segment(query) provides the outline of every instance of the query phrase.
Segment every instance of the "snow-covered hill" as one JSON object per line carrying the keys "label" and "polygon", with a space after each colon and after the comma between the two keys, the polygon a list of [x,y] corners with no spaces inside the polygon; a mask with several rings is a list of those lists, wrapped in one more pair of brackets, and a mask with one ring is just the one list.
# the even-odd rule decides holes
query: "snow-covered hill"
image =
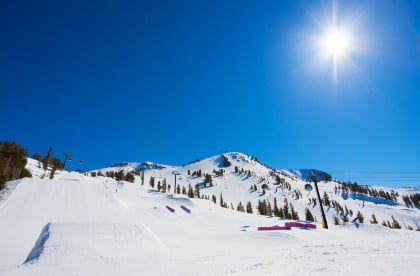
{"label": "snow-covered hill", "polygon": [[[46,172],[38,166],[37,161],[29,159],[28,166],[34,177],[8,183],[9,190],[4,193],[0,206],[0,275],[261,275],[322,274],[417,275],[420,252],[420,232],[407,230],[408,226],[416,229],[420,223],[420,209],[405,206],[402,195],[411,195],[419,191],[399,188],[396,200],[387,200],[383,197],[371,196],[335,188],[342,184],[336,180],[318,183],[321,193],[326,193],[329,198],[354,213],[348,216],[351,222],[358,210],[365,216],[364,224],[356,224],[349,222],[334,226],[333,217],[341,215],[332,206],[325,208],[330,229],[321,229],[319,205],[313,205],[312,198],[316,197],[315,191],[308,192],[303,188],[308,182],[292,172],[285,170],[273,170],[250,156],[240,153],[228,153],[215,156],[180,167],[148,163],[125,163],[95,171],[108,172],[123,170],[136,173],[134,182],[117,181],[109,177],[61,171],[50,181]],[[316,218],[317,230],[293,229],[281,231],[257,231],[258,226],[282,225],[290,220],[256,214],[258,201],[266,200],[273,204],[275,197],[280,208],[286,199],[291,203],[301,219],[305,219],[304,211],[307,207]],[[200,195],[210,199],[189,198],[185,195],[174,193],[175,176],[179,187],[200,186]],[[236,209],[239,202],[244,204],[250,201],[253,208],[253,215],[232,210],[231,205]],[[392,216],[401,223],[402,229],[398,230],[382,226],[380,222],[391,220]],[[165,182],[169,188],[164,193],[157,191],[157,186]],[[221,194],[228,208],[219,207]],[[374,213],[379,224],[368,223]],[[211,175],[211,183],[204,183],[207,174]],[[215,205],[210,198],[213,194],[218,199]],[[150,178],[154,179],[154,188],[150,186]],[[388,188],[378,188],[388,192],[392,193]],[[192,211],[187,213],[181,206]],[[166,206],[176,210],[171,212]]]}
{"label": "snow-covered hill", "polygon": [[[130,170],[142,172],[144,176],[145,187],[149,185],[151,177],[155,178],[156,185],[164,180],[173,188],[175,171],[180,174],[177,178],[177,185],[187,188],[199,185],[201,195],[216,196],[218,200],[221,194],[230,208],[232,204],[235,210],[240,201],[243,205],[250,200],[255,207],[258,202],[266,199],[272,204],[275,198],[281,207],[285,199],[292,203],[300,218],[304,219],[305,208],[310,208],[319,222],[321,218],[318,205],[309,204],[310,199],[316,198],[315,190],[308,192],[303,188],[309,181],[311,174],[320,180],[319,185],[322,197],[326,193],[329,199],[337,202],[345,209],[353,212],[349,215],[349,219],[354,219],[357,212],[361,211],[368,223],[373,213],[379,223],[391,221],[393,216],[400,222],[415,228],[420,226],[419,210],[415,208],[408,208],[404,202],[402,196],[417,193],[416,189],[392,189],[384,187],[371,187],[386,192],[399,194],[395,201],[384,198],[349,192],[345,192],[339,189],[341,182],[333,179],[328,173],[312,169],[290,170],[274,170],[261,163],[255,158],[239,152],[233,152],[214,156],[179,167],[159,164],[158,169],[151,166],[147,169],[138,169],[138,163],[125,163],[137,165],[113,166],[101,170],[106,171]],[[332,224],[334,215],[339,217],[342,213],[327,207],[326,212],[329,220]],[[205,174],[211,174],[212,184],[205,184]],[[223,156],[228,160],[230,166],[223,166]],[[194,174],[201,170],[201,176]],[[223,175],[217,173],[223,169]],[[278,177],[282,183],[277,183]]]}

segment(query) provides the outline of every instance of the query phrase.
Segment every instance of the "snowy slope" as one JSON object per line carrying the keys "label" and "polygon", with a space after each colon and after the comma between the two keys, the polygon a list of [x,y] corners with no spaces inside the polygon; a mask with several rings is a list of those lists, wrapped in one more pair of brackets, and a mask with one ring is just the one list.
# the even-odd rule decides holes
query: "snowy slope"
{"label": "snowy slope", "polygon": [[[151,176],[155,176],[157,181],[167,177],[168,184],[173,184],[173,170],[180,172],[177,183],[184,186],[202,183],[204,178],[188,176],[188,171],[201,170],[208,173],[221,168],[220,156],[213,157],[182,167],[165,166],[165,168],[144,170],[145,184],[137,175],[134,184],[105,177],[92,177],[73,172],[59,172],[53,180],[41,179],[44,172],[31,161],[28,165],[37,176],[17,181],[16,189],[0,204],[0,275],[262,275],[289,275],[293,274],[314,275],[358,274],[379,275],[416,275],[418,270],[420,234],[415,231],[389,229],[380,225],[362,224],[357,227],[351,223],[338,226],[331,225],[329,230],[322,229],[319,224],[317,230],[306,230],[294,229],[289,231],[263,232],[257,231],[258,226],[283,225],[285,221],[276,218],[244,213],[219,207],[208,200],[190,199],[184,196],[160,193],[150,187],[148,181]],[[280,203],[284,197],[293,202],[302,218],[304,208],[308,207],[307,192],[303,194],[304,198],[296,199],[286,191],[275,190],[274,180],[270,175],[271,170],[248,156],[240,153],[225,154],[233,165],[224,169],[224,177],[213,176],[214,187],[202,188],[201,193],[218,195],[222,193],[227,203],[250,200],[254,203],[260,199],[277,197]],[[360,200],[344,199],[339,195],[335,195],[332,183],[320,183],[320,189],[354,209],[363,210],[367,221],[369,212],[375,212],[378,218],[394,215],[408,223],[419,222],[419,210],[399,205],[395,206],[365,202],[364,208]],[[284,173],[285,180],[292,185],[292,189],[302,189],[306,181]],[[256,184],[259,188],[265,183],[269,188],[264,195],[249,191],[249,186]],[[251,177],[235,172],[235,166],[254,171]],[[191,214],[181,210],[181,205],[191,209]],[[317,207],[313,208],[309,206],[318,218]],[[169,211],[166,206],[174,207],[175,213]]]}
{"label": "snowy slope", "polygon": [[[291,190],[282,189],[280,185],[276,185],[275,177],[269,173],[274,171],[243,153],[233,152],[224,154],[232,164],[228,167],[222,167],[223,160],[220,154],[182,167],[176,167],[165,165],[164,169],[144,171],[145,184],[148,185],[151,176],[155,177],[156,182],[165,179],[168,184],[174,185],[174,171],[181,173],[177,178],[177,184],[184,187],[200,185],[202,194],[209,195],[215,195],[218,199],[221,193],[230,208],[231,204],[236,208],[239,202],[245,203],[250,200],[256,206],[258,200],[268,199],[272,203],[275,197],[281,206],[285,198],[292,203],[299,214],[300,218],[304,218],[304,211],[308,206],[319,221],[321,217],[318,206],[308,205],[309,199],[316,197],[315,190],[309,193],[305,191],[304,187],[308,182],[306,177],[310,170],[294,170],[293,172],[285,170],[276,170],[275,172],[291,186]],[[420,226],[419,210],[414,208],[407,208],[402,200],[402,195],[419,192],[414,189],[393,189],[401,194],[397,204],[387,200],[365,196],[353,199],[352,194],[345,196],[334,189],[338,184],[335,180],[328,182],[319,182],[321,196],[325,191],[331,199],[336,201],[352,210],[354,215],[360,210],[368,223],[374,213],[379,222],[391,220],[392,215],[399,221],[416,228],[416,224]],[[213,187],[204,187],[204,177],[191,176],[187,173],[202,170],[202,176],[207,173],[212,175]],[[329,222],[337,214],[333,209],[326,210]],[[249,176],[245,173],[235,173],[235,168],[246,171],[250,170],[253,174]],[[326,173],[314,170],[316,176],[322,179]],[[300,191],[302,197],[298,200],[294,195],[294,190]],[[218,176],[212,171],[225,170],[223,176]],[[391,189],[384,187],[375,187],[387,191],[391,191]],[[257,191],[249,190],[253,185],[257,186]],[[263,196],[263,184],[268,188]]]}

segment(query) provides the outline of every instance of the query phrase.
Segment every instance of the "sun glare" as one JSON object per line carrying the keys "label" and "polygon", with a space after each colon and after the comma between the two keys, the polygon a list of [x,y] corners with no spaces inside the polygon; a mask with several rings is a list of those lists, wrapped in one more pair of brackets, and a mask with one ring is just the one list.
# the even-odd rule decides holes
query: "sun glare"
{"label": "sun glare", "polygon": [[349,48],[350,46],[350,40],[349,35],[345,32],[337,29],[333,29],[328,32],[323,39],[322,43],[322,47],[328,55],[333,57],[336,58],[341,56],[344,55]]}

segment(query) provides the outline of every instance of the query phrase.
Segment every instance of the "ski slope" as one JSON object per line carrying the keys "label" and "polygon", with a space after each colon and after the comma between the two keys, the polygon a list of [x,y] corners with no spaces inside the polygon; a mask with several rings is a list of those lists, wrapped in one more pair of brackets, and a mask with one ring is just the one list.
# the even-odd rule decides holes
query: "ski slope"
{"label": "ski slope", "polygon": [[[285,221],[276,218],[244,213],[219,207],[210,201],[157,192],[148,185],[148,176],[167,177],[168,184],[173,177],[172,172],[175,168],[181,173],[179,185],[200,181],[186,176],[186,170],[200,169],[209,170],[219,164],[216,156],[181,168],[172,167],[145,171],[146,184],[142,185],[138,175],[134,183],[118,181],[105,177],[92,177],[73,172],[59,172],[53,180],[37,178],[18,180],[15,188],[0,204],[0,275],[296,275],[335,275],[339,274],[394,275],[418,275],[420,251],[420,232],[414,231],[389,229],[380,225],[361,224],[357,227],[351,223],[334,227],[330,221],[330,230],[322,229],[318,223],[316,230],[293,229],[288,231],[257,231],[258,226],[283,225]],[[260,177],[267,177],[268,170],[265,166],[250,160],[244,161],[238,158],[237,164],[254,170],[258,176],[250,179],[243,179],[234,174],[225,174],[225,178],[215,179],[214,187],[201,189],[209,194],[223,191],[223,195],[228,202],[236,200],[259,199],[248,192],[248,186]],[[411,210],[406,214],[403,206],[377,205],[366,201],[364,208],[377,208],[378,217],[388,215],[391,210],[397,217],[405,217],[407,221],[419,220],[418,210]],[[294,200],[289,195],[285,194],[298,208],[309,205],[305,199]],[[45,172],[28,162],[33,174],[40,176]],[[296,186],[306,182],[290,178]],[[327,183],[321,183],[320,189],[328,189]],[[346,202],[361,203],[357,200],[341,199]],[[191,213],[184,212],[181,205],[190,209]],[[274,190],[263,196],[275,196]],[[165,206],[171,206],[176,212],[170,212]]]}

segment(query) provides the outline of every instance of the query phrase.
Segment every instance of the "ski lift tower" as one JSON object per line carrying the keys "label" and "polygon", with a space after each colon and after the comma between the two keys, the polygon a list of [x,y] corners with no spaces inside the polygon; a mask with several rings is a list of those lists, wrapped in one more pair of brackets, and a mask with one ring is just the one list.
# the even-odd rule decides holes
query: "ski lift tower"
{"label": "ski lift tower", "polygon": [[72,161],[71,154],[66,152],[66,153],[63,154],[65,157],[62,167],[63,171],[65,168],[65,166],[67,162],[71,162]]}
{"label": "ski lift tower", "polygon": [[319,189],[317,183],[318,181],[315,175],[311,172],[310,178],[314,183],[314,184],[316,191],[320,207],[322,216],[322,227],[326,229],[328,229],[328,226],[326,218],[323,207],[322,202],[321,195],[320,197]]}
{"label": "ski lift tower", "polygon": [[181,174],[177,171],[175,171],[171,173],[174,175],[174,190],[173,194],[176,194],[176,180],[178,175],[179,175]]}

